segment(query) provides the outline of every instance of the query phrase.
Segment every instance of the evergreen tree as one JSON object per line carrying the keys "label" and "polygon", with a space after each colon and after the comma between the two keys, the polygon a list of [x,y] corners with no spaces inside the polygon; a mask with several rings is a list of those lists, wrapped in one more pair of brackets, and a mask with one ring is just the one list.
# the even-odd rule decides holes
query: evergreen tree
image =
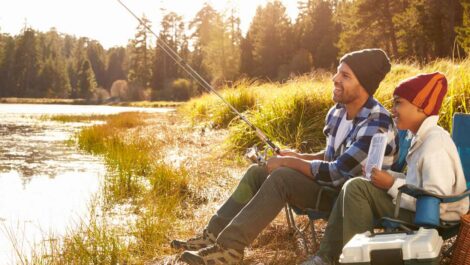
{"label": "evergreen tree", "polygon": [[218,83],[228,80],[234,80],[239,76],[240,60],[240,37],[241,35],[239,25],[240,23],[235,14],[233,7],[230,11],[230,16],[224,21],[222,16],[217,14],[211,28],[210,29],[208,42],[202,47],[203,55],[203,62],[204,68],[208,70],[212,81]]}
{"label": "evergreen tree", "polygon": [[73,52],[75,48],[75,43],[76,45],[77,39],[74,37],[69,35],[65,35],[63,38],[63,43],[62,52],[64,57],[68,59],[73,56]]}
{"label": "evergreen tree", "polygon": [[433,59],[437,57],[443,58],[444,57],[451,56],[454,42],[456,38],[455,30],[456,26],[461,25],[461,21],[456,22],[455,20],[457,13],[461,12],[461,7],[458,3],[458,0],[449,0],[445,1],[437,0],[426,0],[425,5],[426,19],[424,23],[424,30],[431,41],[430,57]]}
{"label": "evergreen tree", "polygon": [[281,66],[286,67],[291,59],[294,46],[292,42],[293,37],[293,33],[290,21],[286,13],[286,9],[279,0],[266,3],[268,4],[264,7],[258,7],[249,29],[248,36],[253,48],[253,53],[254,72],[255,76],[273,79],[280,77],[281,70]]}
{"label": "evergreen tree", "polygon": [[56,30],[53,27],[51,30],[45,33],[38,33],[39,41],[40,66],[38,72],[38,81],[36,85],[36,92],[39,97],[67,97],[70,92],[70,84],[67,72],[66,71],[66,60],[62,50],[63,44],[63,40]]}
{"label": "evergreen tree", "polygon": [[91,98],[91,97],[95,90],[97,86],[92,68],[90,63],[86,58],[82,63],[82,64],[77,74],[77,84],[78,96],[81,98],[87,99]]}
{"label": "evergreen tree", "polygon": [[[305,50],[308,51],[313,59],[313,66],[317,68],[330,68],[336,64],[338,51],[334,44],[338,41],[339,34],[338,29],[333,19],[333,3],[328,0],[308,0],[304,2],[299,2],[300,6],[299,7],[300,12],[295,26],[296,38],[294,39],[298,40],[300,50]],[[297,54],[302,54],[303,52],[301,52]]]}
{"label": "evergreen tree", "polygon": [[88,41],[88,39],[82,37],[77,40],[74,45],[73,53],[72,57],[68,60],[67,65],[67,70],[69,78],[71,90],[71,97],[76,98],[80,97],[80,91],[78,81],[78,74],[84,63],[87,60],[86,55],[86,44]]}
{"label": "evergreen tree", "polygon": [[139,88],[147,88],[150,84],[152,71],[151,70],[151,53],[148,46],[149,37],[147,28],[152,27],[150,22],[144,15],[141,20],[142,20],[143,24],[139,24],[137,28],[137,32],[135,36],[135,39],[131,40],[129,47],[129,68],[128,79],[131,86]]}
{"label": "evergreen tree", "polygon": [[3,33],[0,37],[0,93],[0,97],[4,97],[13,96],[15,92],[14,77],[13,67],[15,51],[15,42],[14,38],[8,35],[3,35]]}
{"label": "evergreen tree", "polygon": [[456,36],[454,29],[461,25],[461,15],[462,9],[457,0],[442,1],[438,0],[399,0],[395,1],[377,0],[360,0],[356,1],[342,1],[337,8],[336,16],[341,23],[342,29],[338,45],[342,53],[361,48],[372,47],[379,47],[385,49],[390,56],[397,58],[414,58],[422,62],[426,62],[435,58],[451,56],[453,51],[453,46]]}
{"label": "evergreen tree", "polygon": [[30,28],[24,28],[18,39],[16,46],[13,66],[14,80],[14,91],[13,96],[39,97],[35,90],[35,86],[38,74],[38,50],[36,38],[36,32]]}
{"label": "evergreen tree", "polygon": [[467,56],[470,55],[470,1],[467,0],[466,2],[462,1],[463,13],[463,24],[462,26],[457,28],[456,30],[458,34],[457,39],[459,45],[463,48],[467,55]]}
{"label": "evergreen tree", "polygon": [[203,62],[204,58],[204,54],[203,47],[207,47],[211,39],[211,35],[212,27],[220,16],[214,8],[206,2],[201,10],[199,10],[195,17],[189,24],[189,29],[193,31],[190,37],[193,44],[193,51],[191,55],[190,62],[191,66],[204,78],[207,80],[210,79],[210,75],[209,70]]}
{"label": "evergreen tree", "polygon": [[340,35],[339,46],[341,53],[345,53],[357,49],[375,47],[383,48],[391,57],[399,57],[396,27],[393,21],[394,15],[403,10],[403,4],[401,0],[397,1],[379,0],[358,0],[356,1],[340,3],[337,14],[338,19],[341,23],[342,31]]}
{"label": "evergreen tree", "polygon": [[152,87],[157,90],[162,90],[173,80],[182,74],[181,71],[182,71],[169,55],[164,52],[163,41],[172,50],[183,57],[188,57],[181,52],[187,48],[187,40],[184,33],[185,25],[182,17],[173,12],[171,12],[163,16],[159,38],[160,42],[157,41],[157,45],[155,51],[152,73]]}
{"label": "evergreen tree", "polygon": [[118,80],[122,80],[126,79],[127,75],[126,66],[126,49],[122,47],[111,48],[108,52],[108,63],[106,73],[106,82],[105,87],[109,89],[114,81]]}
{"label": "evergreen tree", "polygon": [[246,38],[242,38],[241,40],[240,47],[240,73],[245,76],[251,77],[255,75],[254,71],[253,50],[253,46],[251,42],[251,38],[248,33]]}
{"label": "evergreen tree", "polygon": [[90,62],[92,68],[96,79],[97,85],[100,87],[106,87],[106,57],[104,49],[99,42],[95,41],[88,41],[86,49],[87,53],[87,57]]}

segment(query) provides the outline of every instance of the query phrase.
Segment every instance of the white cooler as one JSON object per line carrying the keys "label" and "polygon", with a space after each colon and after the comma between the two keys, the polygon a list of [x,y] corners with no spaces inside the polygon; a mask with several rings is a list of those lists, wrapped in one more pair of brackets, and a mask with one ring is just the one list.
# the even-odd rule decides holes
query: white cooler
{"label": "white cooler", "polygon": [[438,234],[437,230],[420,228],[419,230],[408,234],[406,232],[394,233],[384,233],[372,235],[368,232],[361,234],[356,234],[344,247],[340,259],[340,264],[352,264],[356,265],[363,264],[379,264],[383,265],[388,264],[404,264],[408,265],[415,264],[439,264],[440,260],[440,252],[443,244],[443,240]]}

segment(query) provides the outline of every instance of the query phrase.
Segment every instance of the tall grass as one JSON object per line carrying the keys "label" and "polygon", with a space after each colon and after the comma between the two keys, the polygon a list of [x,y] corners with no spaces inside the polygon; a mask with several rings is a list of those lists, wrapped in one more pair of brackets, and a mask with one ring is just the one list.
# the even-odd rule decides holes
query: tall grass
{"label": "tall grass", "polygon": [[42,115],[39,120],[43,120],[47,121],[50,120],[64,123],[73,122],[86,122],[106,119],[108,115]]}
{"label": "tall grass", "polygon": [[[291,148],[315,150],[321,148],[324,144],[324,139],[322,131],[324,120],[323,113],[328,110],[330,103],[329,99],[319,100],[315,100],[324,97],[329,93],[317,94],[315,98],[310,96],[304,91],[297,90],[295,94],[283,96],[266,104],[262,108],[246,113],[247,118],[251,121],[271,138],[280,143],[289,143]],[[231,143],[231,147],[239,150],[243,150],[250,146],[257,144],[259,140],[251,129],[248,128],[245,123],[239,122],[230,127],[229,143]]]}
{"label": "tall grass", "polygon": [[182,102],[166,101],[138,101],[134,102],[125,102],[111,103],[106,105],[121,106],[139,107],[152,108],[168,108],[177,107],[183,104]]}
{"label": "tall grass", "polygon": [[[245,105],[237,105],[237,109],[241,112],[253,123],[279,144],[306,151],[313,151],[323,148],[325,143],[322,131],[324,124],[324,119],[328,110],[333,104],[331,91],[333,86],[331,79],[333,73],[315,73],[294,79],[282,84],[278,83],[251,83],[246,81],[238,84],[241,89],[226,89],[221,91],[222,95],[230,94],[231,97],[240,97],[250,91],[256,98]],[[444,129],[451,130],[452,117],[455,112],[461,112],[468,113],[470,100],[470,59],[457,62],[448,60],[438,60],[423,66],[409,62],[402,62],[394,63],[392,69],[380,86],[375,96],[386,108],[390,109],[392,104],[392,94],[395,87],[403,80],[418,74],[439,71],[446,75],[449,85],[447,96],[442,106],[439,123]],[[223,114],[217,114],[217,110],[229,111],[219,99],[212,95],[205,95],[189,102],[187,107],[181,110],[194,121],[208,121],[230,129],[230,134],[227,147],[242,150],[254,144],[261,144],[252,130],[244,123],[238,119],[233,119],[231,124],[218,122]],[[224,112],[223,116],[231,115]],[[238,104],[245,104],[241,100]],[[257,104],[251,105],[253,101]]]}
{"label": "tall grass", "polygon": [[[226,128],[233,120],[236,116],[232,110],[217,97],[207,94],[198,99],[189,101],[183,108],[185,113],[189,114],[191,120],[195,122],[207,120],[216,128]],[[253,91],[250,86],[255,84],[247,80],[243,80],[236,84],[234,88],[228,88],[220,92],[222,97],[238,111],[243,112],[255,108],[257,101],[256,91]]]}
{"label": "tall grass", "polygon": [[[110,171],[104,178],[102,198],[91,206],[90,220],[80,222],[80,226],[61,239],[48,243],[44,247],[37,249],[33,256],[34,260],[25,264],[143,264],[157,255],[167,251],[164,246],[167,241],[166,235],[171,232],[182,202],[188,195],[188,172],[183,168],[174,168],[162,162],[158,149],[134,131],[128,134],[129,130],[138,130],[140,126],[145,124],[146,114],[138,113],[124,113],[107,117],[105,124],[97,125],[83,129],[77,136],[77,140],[79,147],[91,153],[103,156]],[[114,226],[117,220],[120,224]]]}

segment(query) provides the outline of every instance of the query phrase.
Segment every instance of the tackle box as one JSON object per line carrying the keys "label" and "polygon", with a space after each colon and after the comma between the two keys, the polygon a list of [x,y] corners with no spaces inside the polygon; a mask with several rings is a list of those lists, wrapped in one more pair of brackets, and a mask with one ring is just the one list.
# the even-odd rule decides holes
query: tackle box
{"label": "tackle box", "polygon": [[440,261],[440,252],[443,244],[443,240],[438,234],[437,230],[421,228],[417,231],[408,232],[400,232],[372,234],[368,232],[361,234],[356,234],[344,247],[340,259],[340,264],[355,265],[369,264],[374,265],[386,265],[390,264],[397,265],[401,264],[410,265],[418,264],[421,265],[438,265]]}

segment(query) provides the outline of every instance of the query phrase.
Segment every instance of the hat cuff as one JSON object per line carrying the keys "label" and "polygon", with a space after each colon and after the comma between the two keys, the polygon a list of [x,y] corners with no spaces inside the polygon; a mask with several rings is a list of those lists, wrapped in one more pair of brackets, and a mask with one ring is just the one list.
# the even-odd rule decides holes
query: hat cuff
{"label": "hat cuff", "polygon": [[410,93],[406,93],[405,91],[409,89],[405,86],[400,86],[396,88],[393,94],[395,96],[399,96],[397,97],[403,98],[409,101],[410,103],[419,108],[422,108],[422,106],[419,106],[415,104],[413,104],[413,101],[415,97]]}

